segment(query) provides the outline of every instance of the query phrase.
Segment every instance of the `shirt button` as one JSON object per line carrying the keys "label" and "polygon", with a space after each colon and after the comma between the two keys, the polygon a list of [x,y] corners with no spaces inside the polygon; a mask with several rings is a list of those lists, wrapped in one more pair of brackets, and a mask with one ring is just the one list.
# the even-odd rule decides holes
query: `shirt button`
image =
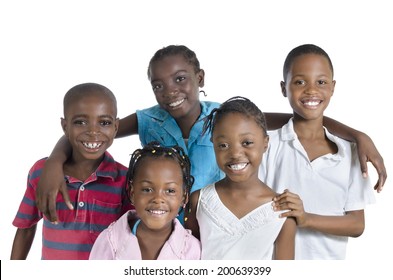
{"label": "shirt button", "polygon": [[84,206],[84,202],[80,202],[78,203],[79,207],[83,207]]}
{"label": "shirt button", "polygon": [[84,191],[85,189],[86,188],[82,185],[80,188],[81,191]]}

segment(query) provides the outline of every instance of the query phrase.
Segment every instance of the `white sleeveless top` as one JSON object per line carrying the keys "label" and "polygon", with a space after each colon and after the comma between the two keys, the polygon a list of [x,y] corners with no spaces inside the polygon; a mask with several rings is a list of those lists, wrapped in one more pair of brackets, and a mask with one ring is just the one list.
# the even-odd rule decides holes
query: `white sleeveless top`
{"label": "white sleeveless top", "polygon": [[200,238],[202,246],[202,254],[201,259],[237,259],[242,260],[249,259],[269,259],[273,259],[274,243],[286,219],[278,217],[281,212],[273,212],[271,201],[258,207],[240,219],[235,216],[221,201],[216,191],[214,183],[200,190],[199,200],[196,215],[198,221],[200,232]]}

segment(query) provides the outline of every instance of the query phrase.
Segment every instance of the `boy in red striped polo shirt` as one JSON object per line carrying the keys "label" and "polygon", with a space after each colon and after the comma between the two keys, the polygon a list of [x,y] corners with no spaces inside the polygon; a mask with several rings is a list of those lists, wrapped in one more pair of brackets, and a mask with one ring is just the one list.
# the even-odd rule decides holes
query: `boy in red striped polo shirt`
{"label": "boy in red striped polo shirt", "polygon": [[36,188],[42,169],[45,164],[46,158],[40,160],[35,163],[29,172],[26,191],[15,218],[13,224],[17,229],[12,248],[11,259],[26,259],[32,245],[38,222],[43,218],[43,224],[42,259],[88,259],[93,244],[99,233],[128,210],[132,208],[125,192],[125,185],[127,168],[114,160],[107,150],[111,145],[118,129],[117,106],[115,97],[111,91],[102,85],[91,83],[76,85],[68,91],[64,98],[64,116],[61,120],[62,127],[72,146],[72,155],[64,165],[64,173],[74,210],[68,210],[60,193],[57,197],[56,203],[59,223],[52,223],[46,219],[36,206]]}

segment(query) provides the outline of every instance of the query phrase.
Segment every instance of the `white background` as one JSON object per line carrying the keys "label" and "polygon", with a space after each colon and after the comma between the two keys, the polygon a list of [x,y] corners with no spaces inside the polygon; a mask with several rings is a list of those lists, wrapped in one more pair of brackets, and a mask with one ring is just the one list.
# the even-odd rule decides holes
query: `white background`
{"label": "white background", "polygon": [[[2,180],[0,200],[0,259],[9,259],[15,229],[11,224],[25,190],[28,170],[36,160],[48,155],[61,134],[62,100],[66,91],[74,85],[85,82],[98,82],[110,88],[117,96],[119,118],[156,104],[146,73],[149,60],[156,50],[171,44],[183,44],[195,51],[206,74],[204,91],[209,95],[200,99],[222,102],[235,95],[245,96],[253,100],[264,112],[291,112],[288,102],[280,93],[279,83],[282,79],[282,66],[288,51],[301,44],[312,43],[325,48],[333,62],[337,82],[335,93],[325,114],[370,135],[383,156],[389,175],[392,162],[392,149],[388,141],[391,130],[391,91],[393,56],[393,45],[391,37],[393,22],[389,1],[246,1],[173,1],[41,1],[8,1],[0,0],[0,105],[2,132],[0,139],[2,148],[1,173]],[[366,230],[362,236],[349,242],[347,260],[357,272],[366,267],[356,265],[362,263],[378,275],[387,264],[387,255],[392,251],[391,232],[387,227],[391,219],[387,204],[393,192],[389,178],[383,192],[376,195],[377,203],[366,209]],[[128,165],[129,154],[140,145],[138,135],[116,140],[109,151],[121,163]],[[40,259],[41,234],[39,229],[28,260]],[[369,168],[373,184],[378,180],[375,171],[370,163]]]}

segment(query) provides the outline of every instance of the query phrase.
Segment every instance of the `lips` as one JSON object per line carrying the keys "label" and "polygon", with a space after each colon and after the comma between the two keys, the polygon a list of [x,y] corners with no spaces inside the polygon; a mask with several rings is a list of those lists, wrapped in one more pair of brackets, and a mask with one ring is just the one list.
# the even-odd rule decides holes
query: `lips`
{"label": "lips", "polygon": [[169,107],[173,108],[178,106],[182,104],[185,100],[184,98],[179,100],[178,100],[168,104]]}
{"label": "lips", "polygon": [[235,171],[239,171],[244,169],[249,164],[247,163],[238,163],[236,164],[229,164],[228,167],[233,170]]}
{"label": "lips", "polygon": [[149,213],[155,215],[163,215],[167,213],[169,211],[158,209],[154,210],[148,210]]}
{"label": "lips", "polygon": [[301,100],[301,103],[306,107],[311,108],[315,108],[321,104],[322,102],[322,100],[320,99],[313,98],[311,99],[305,99]]}
{"label": "lips", "polygon": [[103,143],[104,142],[82,142],[82,143],[85,148],[92,149],[96,149],[100,148]]}

